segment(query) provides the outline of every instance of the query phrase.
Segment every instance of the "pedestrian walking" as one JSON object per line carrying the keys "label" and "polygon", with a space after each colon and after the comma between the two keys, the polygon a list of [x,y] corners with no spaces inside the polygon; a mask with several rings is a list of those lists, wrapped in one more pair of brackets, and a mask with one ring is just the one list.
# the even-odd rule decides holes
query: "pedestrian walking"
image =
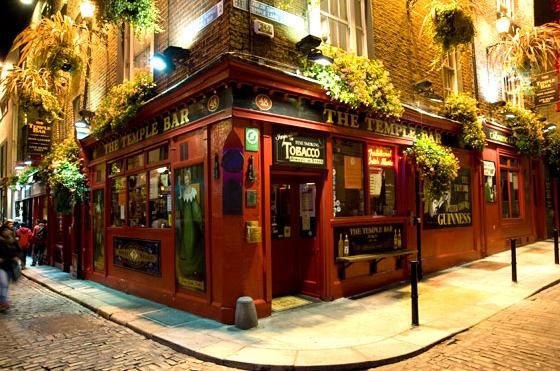
{"label": "pedestrian walking", "polygon": [[9,279],[16,281],[19,277],[19,260],[20,250],[16,240],[13,237],[12,232],[8,226],[4,225],[0,228],[0,312],[9,309],[10,305],[8,298]]}
{"label": "pedestrian walking", "polygon": [[12,238],[15,239],[16,239],[16,232],[14,228],[14,222],[12,219],[8,219],[4,221],[3,226],[7,228],[8,229],[7,233],[9,233]]}
{"label": "pedestrian walking", "polygon": [[15,232],[18,238],[18,243],[21,250],[21,263],[22,269],[26,269],[26,260],[28,248],[30,247],[33,234],[33,232],[27,227],[25,223],[22,223],[20,228]]}
{"label": "pedestrian walking", "polygon": [[46,246],[47,232],[46,220],[42,220],[41,218],[37,218],[37,224],[33,230],[33,260],[31,265],[34,266],[38,264],[41,265],[43,264],[44,255]]}

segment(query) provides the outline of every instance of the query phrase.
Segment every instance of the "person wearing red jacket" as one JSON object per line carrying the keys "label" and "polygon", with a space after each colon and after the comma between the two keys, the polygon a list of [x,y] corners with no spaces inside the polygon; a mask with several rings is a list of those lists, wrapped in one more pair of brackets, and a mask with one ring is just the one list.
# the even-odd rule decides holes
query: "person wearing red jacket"
{"label": "person wearing red jacket", "polygon": [[27,250],[31,244],[31,240],[34,233],[23,223],[20,228],[16,232],[18,239],[19,237],[18,243],[21,249],[21,261],[22,269],[26,269],[26,264]]}

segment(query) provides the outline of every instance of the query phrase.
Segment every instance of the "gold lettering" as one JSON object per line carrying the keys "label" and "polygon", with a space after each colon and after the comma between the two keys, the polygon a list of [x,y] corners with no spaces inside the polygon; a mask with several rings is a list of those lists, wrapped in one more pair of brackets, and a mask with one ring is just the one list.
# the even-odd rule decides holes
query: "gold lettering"
{"label": "gold lettering", "polygon": [[345,112],[338,112],[338,121],[337,125],[342,126],[349,126],[348,122],[349,120],[349,114]]}
{"label": "gold lettering", "polygon": [[383,121],[379,120],[376,120],[376,127],[375,131],[378,133],[383,133]]}
{"label": "gold lettering", "polygon": [[170,116],[165,116],[163,120],[164,124],[164,129],[162,130],[166,131],[170,129],[171,129],[171,120]]}
{"label": "gold lettering", "polygon": [[180,110],[180,123],[181,125],[185,124],[189,122],[189,120],[188,116],[189,112],[188,108],[184,108]]}
{"label": "gold lettering", "polygon": [[366,117],[365,121],[366,121],[367,126],[367,130],[369,131],[373,131],[373,129],[374,119],[370,117]]}
{"label": "gold lettering", "polygon": [[358,115],[354,114],[351,114],[350,117],[351,120],[350,127],[355,128],[359,128]]}
{"label": "gold lettering", "polygon": [[179,122],[177,113],[175,111],[172,115],[172,123],[171,127],[174,128],[178,126],[179,126]]}
{"label": "gold lettering", "polygon": [[337,113],[336,112],[335,110],[329,109],[325,109],[323,113],[324,117],[326,115],[327,118],[326,121],[327,124],[332,124],[334,123],[333,118],[333,114]]}
{"label": "gold lettering", "polygon": [[152,124],[151,131],[147,137],[151,137],[157,134],[158,133],[157,126],[157,122],[153,122]]}
{"label": "gold lettering", "polygon": [[436,132],[435,135],[435,142],[439,144],[443,143],[441,141],[441,137],[442,139],[441,133]]}

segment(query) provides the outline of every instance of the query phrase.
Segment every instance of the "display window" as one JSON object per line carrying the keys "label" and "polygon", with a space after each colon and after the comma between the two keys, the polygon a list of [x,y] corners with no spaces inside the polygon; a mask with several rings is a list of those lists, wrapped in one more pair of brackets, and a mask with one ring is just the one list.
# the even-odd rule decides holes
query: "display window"
{"label": "display window", "polygon": [[515,218],[521,218],[521,207],[520,202],[521,198],[520,181],[520,167],[519,160],[517,159],[505,156],[500,156],[500,190],[501,210],[502,218],[506,219]]}
{"label": "display window", "polygon": [[333,189],[334,213],[336,217],[344,217],[370,215],[377,216],[393,216],[396,212],[396,182],[395,147],[372,144],[366,144],[360,142],[342,139],[333,138]]}
{"label": "display window", "polygon": [[171,213],[172,207],[170,167],[163,161],[168,161],[169,150],[167,146],[162,146],[108,164],[108,173],[110,178],[111,200],[110,223],[112,227],[171,228]]}
{"label": "display window", "polygon": [[93,267],[95,271],[103,272],[105,268],[105,254],[104,225],[105,227],[104,218],[104,196],[104,189],[98,189],[93,191],[93,207],[94,211],[93,218]]}

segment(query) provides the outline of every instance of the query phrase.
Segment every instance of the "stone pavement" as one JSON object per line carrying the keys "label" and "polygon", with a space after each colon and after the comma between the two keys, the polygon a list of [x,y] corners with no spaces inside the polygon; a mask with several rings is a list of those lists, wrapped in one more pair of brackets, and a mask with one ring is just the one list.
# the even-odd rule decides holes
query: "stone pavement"
{"label": "stone pavement", "polygon": [[410,326],[410,289],[409,285],[394,288],[356,300],[345,298],[329,302],[320,302],[278,313],[259,321],[259,327],[245,331],[110,289],[94,282],[71,279],[68,274],[46,266],[32,268],[23,272],[26,276],[76,301],[106,317],[163,344],[201,359],[228,366],[250,369],[276,368],[353,369],[371,367],[396,362],[418,354],[438,343],[475,325],[485,319],[547,287],[560,281],[560,266],[554,264],[552,243],[548,241],[520,247],[517,252],[518,283],[511,283],[510,252],[506,251],[477,261],[426,276],[419,286],[419,303],[420,327]]}
{"label": "stone pavement", "polygon": [[130,370],[215,371],[224,371],[229,368],[203,361],[173,350],[132,331],[128,328],[107,320],[76,303],[24,277],[10,287],[10,298],[13,304],[10,310],[0,314],[0,370],[21,371],[40,371],[98,370],[117,371]]}

